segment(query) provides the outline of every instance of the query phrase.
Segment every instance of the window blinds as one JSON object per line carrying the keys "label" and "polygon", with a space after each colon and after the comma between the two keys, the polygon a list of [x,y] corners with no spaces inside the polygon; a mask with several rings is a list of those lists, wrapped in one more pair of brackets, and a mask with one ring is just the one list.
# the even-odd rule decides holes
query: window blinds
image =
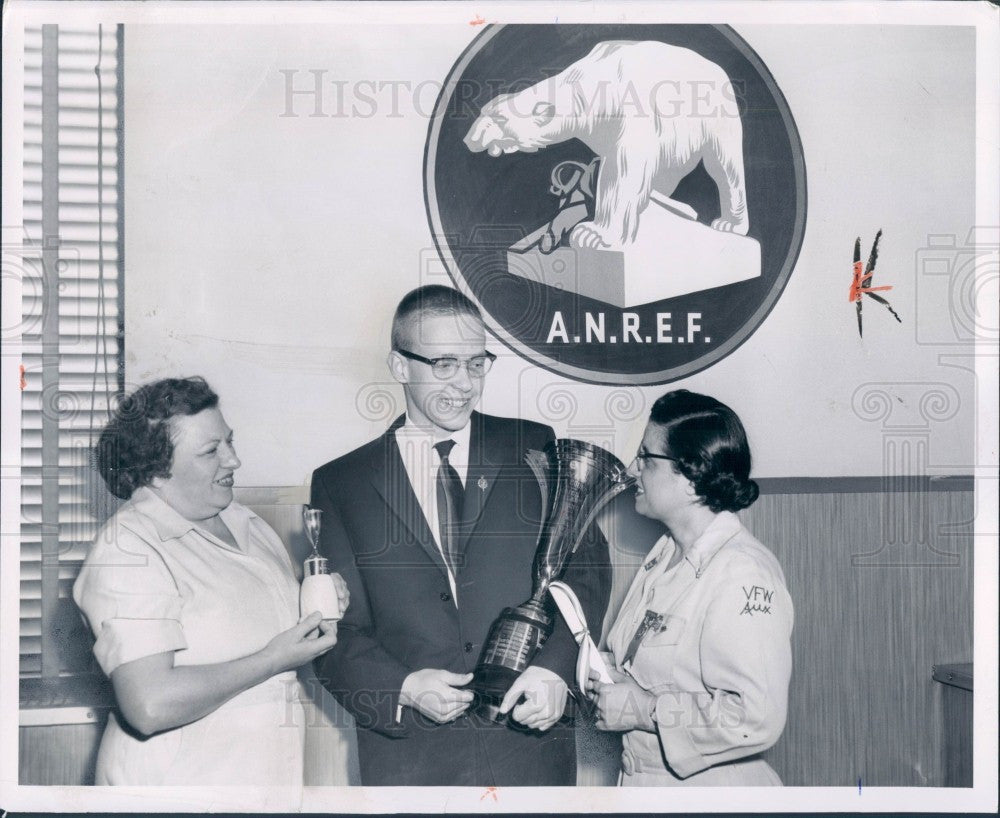
{"label": "window blinds", "polygon": [[122,197],[120,128],[123,104],[121,82],[122,27],[69,28],[55,25],[25,29],[24,82],[24,200],[21,487],[20,675],[49,677],[92,669],[90,643],[71,598],[71,587],[92,538],[114,505],[89,462],[92,439],[106,421],[109,405],[123,387]]}

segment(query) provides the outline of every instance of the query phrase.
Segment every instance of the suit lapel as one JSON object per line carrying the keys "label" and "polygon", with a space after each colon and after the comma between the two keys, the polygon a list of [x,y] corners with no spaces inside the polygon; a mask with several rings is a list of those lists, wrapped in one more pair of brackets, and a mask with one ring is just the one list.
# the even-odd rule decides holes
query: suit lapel
{"label": "suit lapel", "polygon": [[432,562],[447,576],[447,570],[408,476],[395,437],[395,432],[404,422],[406,416],[400,416],[380,439],[380,445],[374,448],[371,465],[371,482],[389,508],[413,536]]}
{"label": "suit lapel", "polygon": [[462,521],[460,530],[459,553],[464,555],[471,535],[478,525],[489,498],[496,484],[496,480],[503,462],[503,443],[494,439],[485,428],[487,421],[485,416],[474,412],[471,421],[468,470],[466,476]]}

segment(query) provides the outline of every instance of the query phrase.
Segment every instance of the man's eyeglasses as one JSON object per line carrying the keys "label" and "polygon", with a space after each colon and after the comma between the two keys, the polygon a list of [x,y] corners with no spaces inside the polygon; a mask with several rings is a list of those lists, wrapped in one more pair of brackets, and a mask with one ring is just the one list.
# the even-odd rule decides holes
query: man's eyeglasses
{"label": "man's eyeglasses", "polygon": [[462,359],[452,356],[429,358],[401,349],[395,349],[396,352],[406,358],[420,362],[431,366],[433,374],[440,379],[449,379],[458,373],[460,366],[464,364],[470,376],[475,377],[483,377],[491,368],[493,363],[496,359],[496,355],[488,351],[481,355],[474,356],[468,359]]}
{"label": "man's eyeglasses", "polygon": [[641,449],[636,454],[634,460],[632,461],[636,463],[637,471],[641,472],[643,470],[646,460],[653,459],[665,460],[675,462],[679,462],[677,458],[661,454],[651,453]]}

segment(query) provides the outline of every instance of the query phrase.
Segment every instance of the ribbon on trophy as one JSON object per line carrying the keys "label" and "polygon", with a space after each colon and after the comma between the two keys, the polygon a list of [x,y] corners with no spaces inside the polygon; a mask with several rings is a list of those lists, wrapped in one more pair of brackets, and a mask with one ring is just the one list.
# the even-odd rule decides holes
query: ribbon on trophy
{"label": "ribbon on trophy", "polygon": [[584,612],[578,598],[572,588],[565,583],[557,580],[549,584],[549,591],[579,647],[579,651],[576,672],[577,687],[582,691],[586,691],[591,671],[595,671],[599,676],[601,682],[612,684],[613,680],[606,664],[589,632]]}

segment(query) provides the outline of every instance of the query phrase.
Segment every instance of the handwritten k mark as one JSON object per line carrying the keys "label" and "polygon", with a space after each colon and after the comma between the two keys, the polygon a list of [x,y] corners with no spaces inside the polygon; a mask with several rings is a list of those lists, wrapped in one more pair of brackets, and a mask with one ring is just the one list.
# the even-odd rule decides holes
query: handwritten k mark
{"label": "handwritten k mark", "polygon": [[876,292],[892,290],[892,286],[871,287],[878,254],[878,247],[882,232],[881,228],[877,233],[871,249],[867,264],[862,273],[861,250],[860,236],[856,240],[854,251],[853,278],[849,294],[849,301],[855,303],[856,308],[859,336],[863,338],[862,321],[862,295],[866,295],[887,308],[900,324],[901,318],[887,300],[876,294]]}

